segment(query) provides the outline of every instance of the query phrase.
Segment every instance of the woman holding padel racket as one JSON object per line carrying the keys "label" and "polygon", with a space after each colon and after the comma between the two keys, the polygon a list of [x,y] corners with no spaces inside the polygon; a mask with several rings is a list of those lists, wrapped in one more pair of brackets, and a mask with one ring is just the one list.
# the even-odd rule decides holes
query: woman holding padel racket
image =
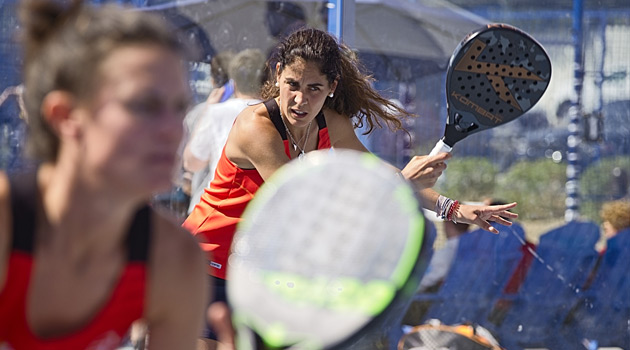
{"label": "woman holding padel racket", "polygon": [[[401,129],[401,118],[410,115],[382,97],[371,86],[371,78],[361,71],[356,55],[346,46],[324,31],[313,29],[302,29],[293,33],[277,46],[267,65],[270,73],[262,94],[265,102],[247,108],[238,116],[230,133],[213,180],[183,225],[200,239],[202,248],[208,253],[208,273],[220,280],[225,280],[230,246],[243,211],[261,185],[277,170],[291,160],[318,149],[334,148],[368,152],[355,135],[355,127],[367,122],[369,132],[376,126],[388,125],[391,129]],[[475,224],[488,231],[497,232],[489,223],[493,221],[507,225],[511,223],[500,217],[517,218],[516,214],[508,212],[517,203],[495,206],[466,205],[441,196],[431,189],[446,166],[444,162],[450,157],[447,152],[432,156],[416,156],[400,171],[401,175],[412,183],[419,193],[425,207],[437,211],[438,215],[450,220]],[[296,212],[310,209],[306,208],[295,208]]]}

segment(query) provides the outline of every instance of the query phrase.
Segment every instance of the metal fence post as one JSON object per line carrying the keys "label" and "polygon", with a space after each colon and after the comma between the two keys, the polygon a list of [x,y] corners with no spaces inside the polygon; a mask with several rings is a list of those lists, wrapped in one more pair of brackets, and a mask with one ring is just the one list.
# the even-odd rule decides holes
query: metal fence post
{"label": "metal fence post", "polygon": [[580,203],[579,188],[579,183],[580,171],[578,146],[581,141],[581,134],[580,129],[581,125],[582,105],[581,98],[584,74],[583,43],[583,0],[573,0],[573,32],[574,54],[574,94],[569,112],[570,122],[568,126],[569,135],[567,138],[568,151],[567,155],[568,163],[566,172],[567,176],[566,189],[566,199],[565,222],[573,221],[579,219],[579,207]]}

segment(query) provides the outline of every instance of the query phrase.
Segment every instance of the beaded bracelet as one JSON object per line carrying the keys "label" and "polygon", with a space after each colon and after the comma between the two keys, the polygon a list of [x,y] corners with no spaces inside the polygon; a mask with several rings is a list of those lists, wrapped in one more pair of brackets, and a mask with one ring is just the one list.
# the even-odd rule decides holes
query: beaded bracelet
{"label": "beaded bracelet", "polygon": [[458,202],[457,206],[454,211],[452,218],[453,223],[456,223],[457,224],[456,218],[457,216],[458,211],[459,213],[459,209],[461,205],[462,204]]}
{"label": "beaded bracelet", "polygon": [[459,201],[455,200],[453,203],[453,204],[449,209],[447,216],[447,220],[452,221],[455,223],[457,223],[455,217],[460,205]]}

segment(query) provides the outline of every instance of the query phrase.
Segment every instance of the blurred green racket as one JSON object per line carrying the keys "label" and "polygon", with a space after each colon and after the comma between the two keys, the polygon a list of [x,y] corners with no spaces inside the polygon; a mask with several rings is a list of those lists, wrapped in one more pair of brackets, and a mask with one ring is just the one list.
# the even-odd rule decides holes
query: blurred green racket
{"label": "blurred green racket", "polygon": [[420,210],[420,205],[410,185],[374,155],[347,150],[309,152],[303,159],[293,161],[276,172],[259,190],[244,214],[232,247],[233,252],[229,260],[227,292],[237,333],[237,348],[241,350],[254,349],[346,349],[366,335],[381,330],[392,315],[401,313],[415,291],[431,253],[425,238],[425,220]]}

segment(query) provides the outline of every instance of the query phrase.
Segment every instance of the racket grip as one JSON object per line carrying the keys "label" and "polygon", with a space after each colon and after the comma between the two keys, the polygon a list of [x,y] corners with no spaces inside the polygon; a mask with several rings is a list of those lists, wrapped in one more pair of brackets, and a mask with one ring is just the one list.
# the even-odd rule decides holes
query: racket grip
{"label": "racket grip", "polygon": [[430,153],[429,156],[433,156],[438,154],[439,153],[450,153],[452,149],[452,147],[448,145],[443,142],[443,139],[440,139]]}

